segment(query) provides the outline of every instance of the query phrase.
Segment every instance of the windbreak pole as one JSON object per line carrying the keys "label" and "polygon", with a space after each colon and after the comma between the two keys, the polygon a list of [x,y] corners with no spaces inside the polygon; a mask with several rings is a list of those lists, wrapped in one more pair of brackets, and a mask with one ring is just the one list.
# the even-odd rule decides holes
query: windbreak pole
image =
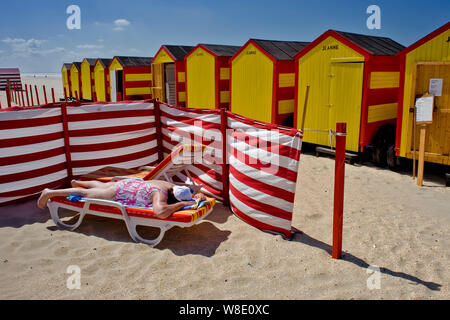
{"label": "windbreak pole", "polygon": [[337,123],[336,134],[335,168],[335,178],[334,201],[333,228],[333,234],[332,257],[334,259],[340,259],[342,255],[343,220],[344,195],[345,175],[345,164],[346,142],[346,138],[347,132],[346,127],[346,123]]}

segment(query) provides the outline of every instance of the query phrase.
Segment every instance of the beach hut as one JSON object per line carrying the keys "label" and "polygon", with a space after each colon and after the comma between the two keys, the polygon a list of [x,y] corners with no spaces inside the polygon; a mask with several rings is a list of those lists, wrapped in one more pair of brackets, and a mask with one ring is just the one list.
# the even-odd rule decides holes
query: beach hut
{"label": "beach hut", "polygon": [[[296,55],[296,83],[295,122],[299,128],[302,122],[307,86],[310,86],[305,122],[305,128],[314,130],[306,130],[304,136],[304,142],[326,146],[334,145],[330,136],[319,131],[336,130],[336,122],[347,122],[347,150],[358,153],[363,151],[365,147],[379,144],[385,135],[384,131],[395,131],[395,126],[397,115],[400,68],[398,53],[404,49],[402,45],[389,38],[370,36],[332,30],[328,30]],[[374,154],[379,154],[376,146]]]}
{"label": "beach hut", "polygon": [[62,67],[62,74],[63,88],[67,97],[70,97],[71,95],[71,77],[70,75],[71,63],[64,63]]}
{"label": "beach hut", "polygon": [[163,45],[155,56],[152,63],[153,85],[153,98],[158,99],[171,105],[182,106],[183,108],[186,104],[186,71],[184,57],[195,47],[191,46],[171,45]]}
{"label": "beach hut", "polygon": [[81,62],[74,62],[71,64],[70,73],[71,93],[71,97],[76,98],[77,96],[80,101],[82,98],[82,94],[81,90],[82,86],[81,69]]}
{"label": "beach hut", "polygon": [[113,102],[125,100],[133,100],[150,99],[152,96],[152,69],[151,67],[153,58],[149,57],[133,57],[115,56],[112,60],[109,66],[111,101]]}
{"label": "beach hut", "polygon": [[401,71],[399,101],[396,143],[395,151],[397,155],[402,157],[413,158],[414,152],[416,152],[415,158],[418,159],[419,143],[419,126],[415,125],[414,109],[415,99],[427,93],[434,94],[434,107],[432,123],[427,125],[426,130],[425,161],[442,164],[450,165],[450,21],[448,23],[421,39],[404,50],[399,54],[401,63]]}
{"label": "beach hut", "polygon": [[95,99],[95,89],[94,70],[97,59],[91,58],[85,58],[81,64],[81,77],[82,87],[81,89],[83,100],[94,101]]}
{"label": "beach hut", "polygon": [[186,84],[187,88],[186,93],[186,106],[192,108],[228,108],[230,100],[229,84],[230,76],[229,59],[241,48],[237,46],[203,44],[199,44],[185,56],[186,66]]}
{"label": "beach hut", "polygon": [[309,44],[308,42],[263,40],[251,39],[231,58],[231,111],[246,117],[264,122],[276,124],[282,124],[286,121],[291,127],[293,124],[294,103],[295,95],[295,65],[294,56]]}
{"label": "beach hut", "polygon": [[94,76],[95,90],[97,98],[97,101],[106,102],[110,101],[110,84],[109,82],[110,78],[109,69],[109,65],[113,59],[107,59],[99,58],[96,62],[94,69]]}

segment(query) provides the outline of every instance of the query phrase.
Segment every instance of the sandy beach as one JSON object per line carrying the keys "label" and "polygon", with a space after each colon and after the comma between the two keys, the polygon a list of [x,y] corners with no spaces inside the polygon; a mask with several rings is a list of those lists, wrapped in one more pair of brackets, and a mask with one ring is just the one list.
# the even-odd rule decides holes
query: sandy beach
{"label": "sandy beach", "polygon": [[[73,232],[62,230],[55,226],[48,211],[39,211],[34,201],[0,208],[0,299],[450,299],[450,273],[448,263],[450,256],[450,189],[444,187],[444,181],[431,176],[425,176],[425,187],[419,189],[408,174],[400,174],[366,165],[347,165],[344,216],[343,260],[333,260],[330,256],[332,236],[332,206],[334,159],[306,154],[301,157],[293,226],[303,232],[290,241],[260,231],[243,222],[222,205],[218,205],[210,216],[199,225],[186,229],[176,227],[168,231],[162,242],[154,248],[132,242],[123,222],[110,219],[88,216],[80,228]],[[81,289],[69,290],[65,284],[68,278],[67,267],[77,265],[81,271]],[[380,266],[379,289],[370,290],[366,284],[373,273],[368,273],[368,266]],[[144,228],[144,235],[151,236],[154,230]]]}

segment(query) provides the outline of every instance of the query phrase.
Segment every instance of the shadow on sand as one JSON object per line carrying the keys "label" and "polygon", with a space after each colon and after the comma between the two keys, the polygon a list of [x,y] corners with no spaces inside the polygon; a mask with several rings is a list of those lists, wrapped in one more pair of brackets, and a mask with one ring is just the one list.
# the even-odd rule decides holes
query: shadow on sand
{"label": "shadow on sand", "polygon": [[[440,291],[442,285],[437,283],[424,281],[416,277],[402,272],[397,272],[380,266],[381,273],[395,277],[401,278],[416,283],[414,284],[422,285],[433,291]],[[293,241],[305,244],[306,245],[324,250],[326,252],[331,256],[332,246],[329,245],[321,241],[315,239],[302,232],[300,232],[295,234],[291,241]],[[343,252],[341,260],[352,263],[359,267],[366,269],[370,266],[367,262],[347,252]]]}
{"label": "shadow on sand", "polygon": [[[218,229],[215,225],[210,222],[216,220],[225,221],[230,214],[223,206],[218,205],[216,209],[204,220],[197,225],[187,228],[174,227],[167,231],[163,239],[154,249],[161,250],[171,250],[176,256],[193,255],[201,255],[207,257],[212,257],[222,242],[226,241],[231,233],[231,231],[223,230]],[[134,243],[129,234],[123,221],[109,218],[87,215],[80,227],[71,232],[74,232],[88,236],[96,237],[111,241],[129,243]],[[153,239],[157,237],[160,229],[156,228],[139,226],[137,230],[142,237],[149,239]],[[67,224],[75,224],[78,220],[79,215],[65,210],[60,212],[60,216]],[[57,226],[46,227],[52,232],[65,230]]]}
{"label": "shadow on sand", "polygon": [[20,228],[26,225],[29,225],[37,223],[45,223],[51,219],[50,215],[48,210],[41,210],[37,207],[35,198],[32,200],[13,204],[2,207],[0,207],[0,228],[8,227],[13,228]]}

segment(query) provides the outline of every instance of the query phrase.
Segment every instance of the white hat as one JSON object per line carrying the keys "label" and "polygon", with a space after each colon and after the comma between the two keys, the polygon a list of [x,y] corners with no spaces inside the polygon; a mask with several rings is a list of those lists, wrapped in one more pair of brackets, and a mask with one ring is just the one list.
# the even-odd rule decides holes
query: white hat
{"label": "white hat", "polygon": [[188,201],[192,200],[193,194],[194,196],[194,192],[191,188],[184,186],[174,186],[173,189],[173,193],[175,198],[179,201]]}

